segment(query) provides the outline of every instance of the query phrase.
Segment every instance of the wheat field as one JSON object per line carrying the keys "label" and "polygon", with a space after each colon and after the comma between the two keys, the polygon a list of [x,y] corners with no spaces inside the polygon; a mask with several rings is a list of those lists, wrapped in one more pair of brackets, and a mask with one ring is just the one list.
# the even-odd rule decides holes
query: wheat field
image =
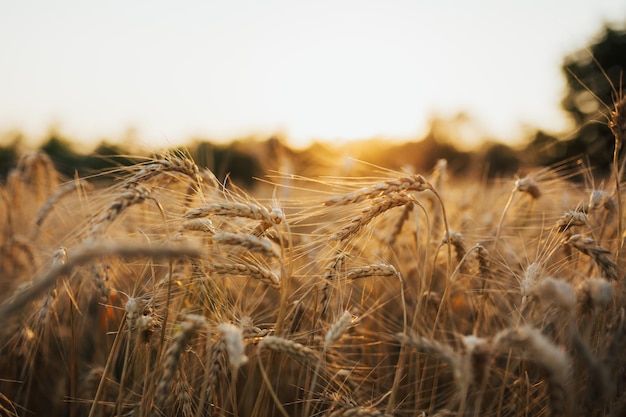
{"label": "wheat field", "polygon": [[[252,416],[361,416],[626,416],[626,329],[624,281],[624,217],[618,179],[594,179],[584,166],[537,168],[520,177],[491,182],[451,177],[444,159],[429,173],[395,172],[362,163],[357,175],[310,177],[269,172],[255,194],[223,182],[182,154],[166,154],[114,172],[117,180],[104,184],[98,177],[62,179],[45,153],[25,153],[2,187],[0,311],[0,414],[8,416]],[[570,181],[573,174],[586,178],[583,184]]]}

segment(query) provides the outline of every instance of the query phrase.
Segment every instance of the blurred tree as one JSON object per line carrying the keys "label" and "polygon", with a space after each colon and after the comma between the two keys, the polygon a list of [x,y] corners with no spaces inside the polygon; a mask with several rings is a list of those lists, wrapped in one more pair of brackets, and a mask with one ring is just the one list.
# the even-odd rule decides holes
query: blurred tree
{"label": "blurred tree", "polygon": [[70,141],[62,138],[57,134],[53,132],[50,135],[47,141],[40,146],[40,150],[49,155],[53,162],[58,172],[64,176],[70,178],[74,176],[75,172],[81,172],[83,167],[82,157],[73,150],[72,145]]}
{"label": "blurred tree", "polygon": [[515,173],[520,168],[520,162],[519,153],[511,147],[501,143],[486,143],[483,148],[483,164],[486,168],[486,173],[489,178],[503,177],[507,177]]}
{"label": "blurred tree", "polygon": [[537,130],[533,135],[530,141],[527,145],[525,149],[524,155],[529,163],[533,165],[539,165],[544,166],[551,165],[566,159],[568,154],[574,151],[568,147],[568,143],[560,140],[555,136],[541,130]]}
{"label": "blurred tree", "polygon": [[123,166],[129,166],[139,162],[129,156],[129,151],[121,145],[112,144],[106,141],[101,141],[91,154],[85,155],[81,165],[84,165],[86,172],[81,174],[90,174],[103,172]]}
{"label": "blurred tree", "polygon": [[0,179],[5,180],[10,170],[15,167],[20,153],[20,149],[23,139],[23,134],[16,132],[10,134],[11,138],[8,140],[9,144],[7,145],[0,146]]}
{"label": "blurred tree", "polygon": [[573,53],[565,58],[562,68],[567,84],[567,90],[562,102],[563,109],[571,116],[577,128],[573,137],[566,141],[567,156],[573,156],[577,153],[587,155],[592,166],[605,175],[609,172],[613,154],[615,139],[607,123],[615,103],[621,99],[624,93],[623,80],[626,63],[626,29],[617,29],[606,25],[588,47]]}
{"label": "blurred tree", "polygon": [[254,177],[261,175],[260,163],[256,157],[245,151],[246,146],[240,146],[239,142],[235,141],[225,146],[218,146],[206,141],[201,141],[186,147],[187,152],[200,167],[207,167],[213,171],[217,178],[221,181],[228,177],[239,185],[246,187],[251,187],[254,183]]}

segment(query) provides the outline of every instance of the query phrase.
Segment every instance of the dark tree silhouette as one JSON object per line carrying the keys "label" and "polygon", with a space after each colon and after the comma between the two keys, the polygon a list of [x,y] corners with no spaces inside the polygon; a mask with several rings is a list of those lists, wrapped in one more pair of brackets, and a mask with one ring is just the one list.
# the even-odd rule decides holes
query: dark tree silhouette
{"label": "dark tree silhouette", "polygon": [[59,137],[59,135],[52,132],[47,141],[40,146],[40,150],[46,153],[52,160],[58,172],[68,178],[72,178],[76,172],[80,172],[83,167],[81,155],[74,151],[72,144],[69,140]]}
{"label": "dark tree silhouette", "polygon": [[605,174],[609,172],[613,155],[615,139],[608,125],[610,114],[616,102],[620,100],[624,92],[623,79],[626,68],[626,29],[605,26],[597,37],[592,40],[590,46],[574,53],[565,58],[562,68],[567,84],[567,90],[562,102],[563,109],[571,116],[577,128],[573,136],[567,140],[565,146],[567,155],[584,154],[598,171]]}

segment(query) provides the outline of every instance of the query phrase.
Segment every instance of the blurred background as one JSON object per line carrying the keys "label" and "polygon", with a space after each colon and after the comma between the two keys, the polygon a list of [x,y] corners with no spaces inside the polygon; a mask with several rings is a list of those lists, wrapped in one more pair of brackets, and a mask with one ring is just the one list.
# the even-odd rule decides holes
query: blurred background
{"label": "blurred background", "polygon": [[[117,164],[131,163],[131,158],[109,158],[120,154],[147,155],[166,148],[183,148],[200,163],[244,181],[267,169],[336,164],[348,155],[397,169],[406,166],[425,171],[445,156],[453,172],[479,171],[490,176],[508,175],[527,165],[550,165],[568,158],[582,158],[600,174],[608,172],[614,143],[606,119],[622,92],[623,71],[626,66],[626,3],[622,0],[535,0],[502,2],[497,0],[389,1],[356,0],[300,2],[282,0],[186,1],[81,2],[77,0],[12,2],[0,0],[0,175],[5,176],[23,150],[41,149],[52,155],[58,168],[69,177],[77,171],[82,175]],[[287,155],[292,167],[284,167]]]}

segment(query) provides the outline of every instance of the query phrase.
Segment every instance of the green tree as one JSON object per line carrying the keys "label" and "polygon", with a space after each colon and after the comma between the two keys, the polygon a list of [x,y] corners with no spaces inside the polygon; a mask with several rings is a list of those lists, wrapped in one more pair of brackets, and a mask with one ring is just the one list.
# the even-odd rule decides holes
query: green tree
{"label": "green tree", "polygon": [[567,84],[567,90],[562,102],[562,107],[571,117],[577,129],[573,136],[565,143],[565,153],[569,156],[586,155],[592,165],[601,173],[609,173],[613,153],[615,139],[608,125],[608,119],[615,103],[619,101],[624,94],[623,80],[626,63],[626,29],[605,26],[600,33],[587,48],[575,52],[565,58],[562,68]]}

